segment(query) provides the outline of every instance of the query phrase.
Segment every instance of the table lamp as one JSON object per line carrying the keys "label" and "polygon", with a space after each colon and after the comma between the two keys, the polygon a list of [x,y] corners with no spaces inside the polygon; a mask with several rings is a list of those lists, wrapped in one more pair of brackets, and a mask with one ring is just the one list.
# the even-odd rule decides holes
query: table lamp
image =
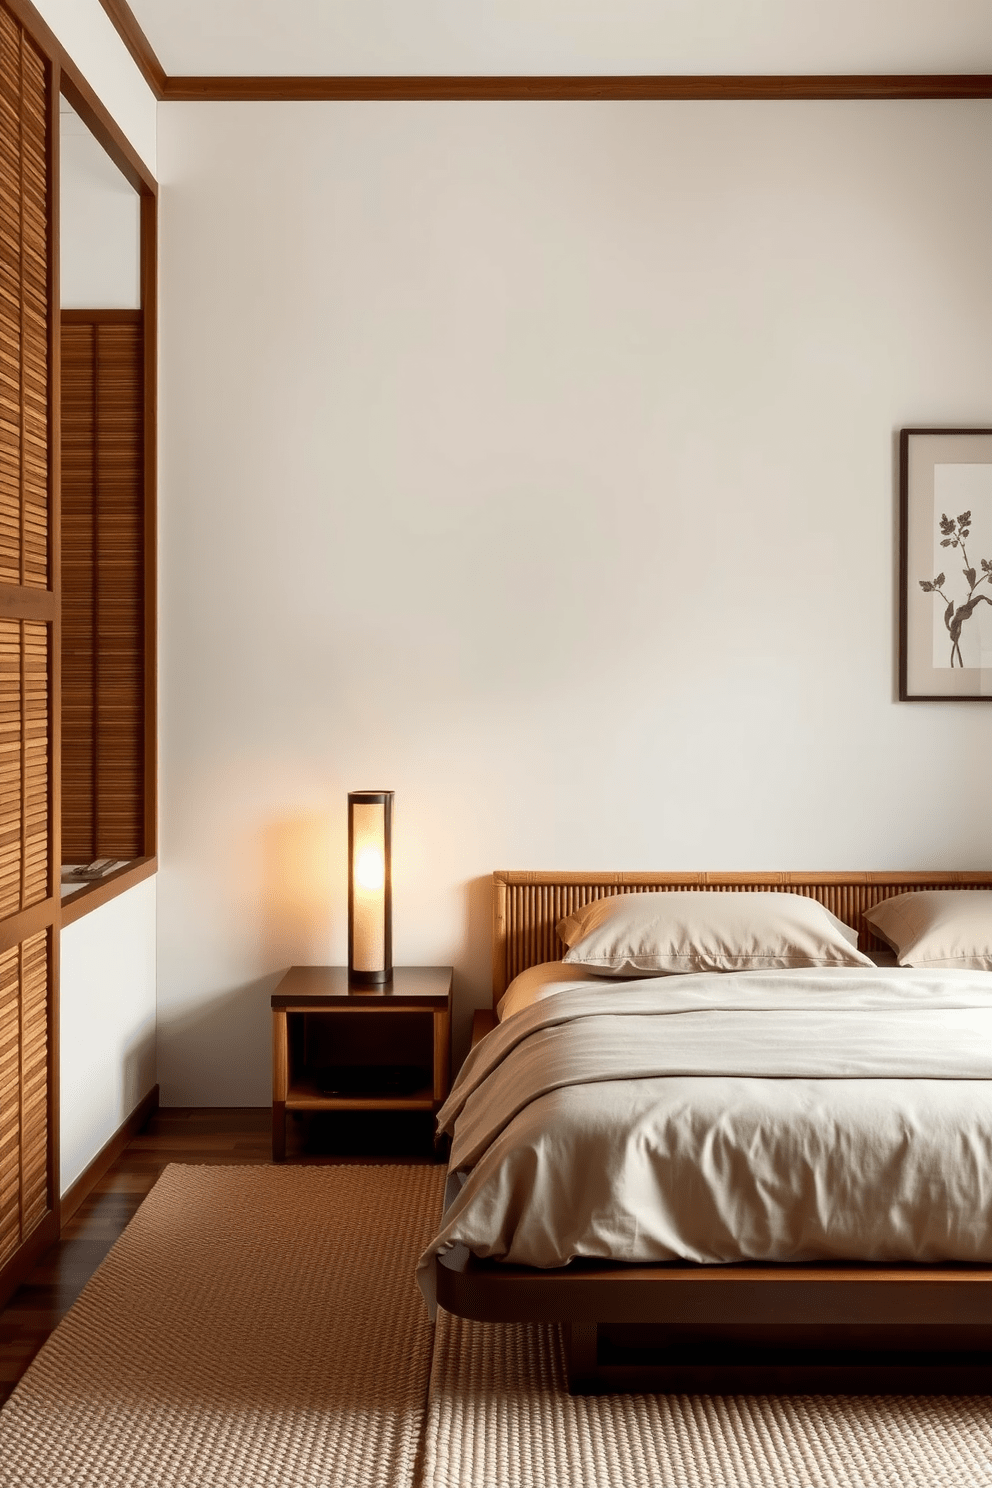
{"label": "table lamp", "polygon": [[348,838],[349,870],[348,908],[348,958],[349,980],[357,985],[375,985],[389,982],[392,977],[391,914],[391,823],[394,791],[361,790],[348,792]]}

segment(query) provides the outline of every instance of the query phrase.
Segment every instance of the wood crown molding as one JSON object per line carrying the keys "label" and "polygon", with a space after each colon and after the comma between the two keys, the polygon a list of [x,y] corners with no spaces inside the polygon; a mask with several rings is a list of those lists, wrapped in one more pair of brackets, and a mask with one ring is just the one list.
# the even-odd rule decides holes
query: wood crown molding
{"label": "wood crown molding", "polygon": [[161,101],[547,101],[971,99],[992,98],[992,74],[794,75],[422,76],[168,76],[126,0],[99,0],[155,97]]}
{"label": "wood crown molding", "polygon": [[982,99],[992,97],[992,74],[868,75],[800,75],[522,76],[238,77],[166,77],[164,101],[514,101],[791,100]]}
{"label": "wood crown molding", "polygon": [[142,74],[150,89],[158,100],[164,99],[167,80],[165,70],[126,0],[100,0],[101,5]]}

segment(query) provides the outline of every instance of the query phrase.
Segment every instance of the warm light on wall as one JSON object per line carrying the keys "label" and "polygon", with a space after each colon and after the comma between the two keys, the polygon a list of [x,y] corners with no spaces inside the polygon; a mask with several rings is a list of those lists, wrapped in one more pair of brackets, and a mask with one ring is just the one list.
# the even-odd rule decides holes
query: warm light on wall
{"label": "warm light on wall", "polygon": [[348,960],[350,980],[362,984],[388,983],[392,975],[391,917],[391,827],[393,791],[356,791],[348,793],[349,877]]}

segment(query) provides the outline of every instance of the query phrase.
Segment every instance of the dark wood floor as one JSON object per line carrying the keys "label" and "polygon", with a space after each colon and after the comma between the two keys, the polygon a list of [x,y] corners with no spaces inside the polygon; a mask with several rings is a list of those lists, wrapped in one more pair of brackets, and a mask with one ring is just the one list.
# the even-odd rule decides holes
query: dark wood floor
{"label": "dark wood floor", "polygon": [[46,1252],[0,1314],[0,1403],[6,1399],[34,1356],[77,1297],[169,1162],[233,1164],[270,1162],[270,1113],[264,1109],[160,1109],[132,1142],[64,1227],[61,1239]]}
{"label": "dark wood floor", "polygon": [[[158,1110],[68,1222],[59,1241],[43,1255],[27,1279],[0,1313],[0,1405],[9,1395],[30,1362],[81,1292],[168,1163],[265,1164],[271,1162],[271,1123],[269,1109],[171,1108]],[[330,1125],[318,1121],[293,1123],[288,1145],[289,1156],[312,1162],[371,1161],[422,1161],[431,1156],[429,1117],[422,1131],[407,1120],[401,1128],[371,1121],[367,1113],[360,1123]]]}

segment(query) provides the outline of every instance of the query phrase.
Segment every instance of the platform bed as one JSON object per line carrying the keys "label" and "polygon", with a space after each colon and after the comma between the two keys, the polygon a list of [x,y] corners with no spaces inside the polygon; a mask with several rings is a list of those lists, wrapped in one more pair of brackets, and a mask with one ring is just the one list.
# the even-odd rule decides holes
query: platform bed
{"label": "platform bed", "polygon": [[[729,1392],[992,1392],[992,1266],[836,1264],[771,1265],[617,1264],[581,1260],[554,1272],[487,1262],[460,1252],[443,1258],[437,1268],[437,1300],[444,1309],[462,1317],[495,1322],[545,1321],[564,1324],[569,1389],[574,1393],[626,1390]],[[812,896],[858,930],[862,950],[880,950],[863,921],[864,912],[881,899],[912,889],[992,888],[992,873],[624,874],[503,872],[494,874],[493,1008],[520,971],[563,954],[554,929],[560,918],[593,899],[619,893],[685,889],[750,891],[773,889]],[[494,1014],[476,1018],[475,1037],[494,1024]]]}

